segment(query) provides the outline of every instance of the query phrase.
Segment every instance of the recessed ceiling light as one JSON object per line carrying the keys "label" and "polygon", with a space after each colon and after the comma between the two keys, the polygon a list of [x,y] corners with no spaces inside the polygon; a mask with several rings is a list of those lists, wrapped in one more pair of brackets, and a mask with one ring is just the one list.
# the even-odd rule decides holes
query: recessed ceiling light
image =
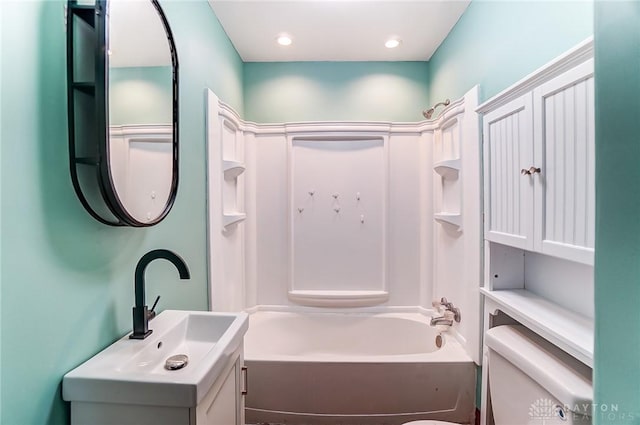
{"label": "recessed ceiling light", "polygon": [[288,46],[292,44],[292,39],[289,35],[283,34],[282,34],[277,37],[277,43],[280,45],[284,46]]}
{"label": "recessed ceiling light", "polygon": [[389,48],[391,48],[389,49],[398,47],[401,43],[401,40],[397,38],[391,38],[385,42],[385,47]]}

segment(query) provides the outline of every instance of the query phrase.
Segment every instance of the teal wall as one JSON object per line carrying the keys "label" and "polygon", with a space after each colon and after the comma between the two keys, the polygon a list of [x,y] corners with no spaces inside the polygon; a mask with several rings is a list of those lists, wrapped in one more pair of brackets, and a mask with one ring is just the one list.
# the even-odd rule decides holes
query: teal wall
{"label": "teal wall", "polygon": [[[2,421],[2,387],[1,383],[3,382],[2,373],[2,340],[1,336],[2,322],[2,261],[0,260],[0,424]],[[2,62],[3,64],[2,54],[0,54],[0,147],[3,145],[2,140],[2,133],[1,129],[2,125],[2,93],[3,69]],[[1,201],[3,192],[2,189],[2,149],[0,149],[0,199]],[[3,21],[3,2],[0,2],[0,26]],[[1,224],[0,227],[0,259],[2,258],[2,249]],[[0,48],[2,47],[3,31],[0,29]],[[0,206],[0,223],[2,223],[2,209]]]}
{"label": "teal wall", "polygon": [[[461,97],[476,84],[480,84],[480,101],[484,101],[503,90],[593,34],[593,1],[498,1],[474,0],[429,61],[428,83],[430,104],[449,98],[453,100]],[[480,406],[481,385],[479,379],[476,394],[476,405]],[[481,368],[477,368],[478,377],[481,377]]]}
{"label": "teal wall", "polygon": [[427,83],[428,68],[426,62],[291,62],[287,63],[246,63],[244,68],[245,118],[251,121],[266,123],[293,121],[343,120],[406,121],[418,121],[422,119],[421,111],[427,108]]}
{"label": "teal wall", "polygon": [[121,67],[109,69],[109,125],[138,124],[170,124],[172,120],[172,68],[168,66],[154,66],[150,67]]}
{"label": "teal wall", "polygon": [[448,98],[457,99],[476,84],[480,84],[480,100],[486,100],[593,34],[593,1],[506,1],[474,0],[429,62],[429,98],[432,103]]}
{"label": "teal wall", "polygon": [[[592,34],[592,2],[499,2],[475,0],[429,63],[242,63],[205,0],[162,2],[177,41],[180,65],[181,184],[175,206],[166,220],[152,229],[120,229],[103,226],[89,217],[76,199],[69,180],[67,155],[65,41],[63,26],[63,2],[56,0],[22,1],[0,0],[0,192],[1,196],[0,221],[2,235],[0,273],[0,423],[8,425],[67,424],[69,410],[59,397],[62,375],[128,331],[133,300],[133,270],[138,259],[149,249],[162,247],[174,250],[186,259],[193,275],[191,281],[179,281],[175,271],[166,261],[152,265],[148,272],[149,298],[162,294],[161,308],[207,309],[205,217],[205,135],[204,88],[209,87],[247,119],[260,122],[348,119],[410,121],[421,120],[420,111],[441,98],[458,98],[478,82],[485,100]],[[598,202],[596,277],[596,402],[615,403],[640,418],[640,373],[628,365],[638,365],[640,321],[626,320],[623,334],[613,311],[635,311],[640,294],[639,225],[630,218],[640,215],[639,196],[626,196],[618,187],[640,187],[640,175],[634,162],[640,155],[632,134],[638,134],[639,101],[626,93],[640,89],[639,20],[638,2],[596,5],[597,100],[607,108],[597,108],[598,171]]]}
{"label": "teal wall", "polygon": [[98,223],[83,210],[72,189],[68,168],[64,10],[62,1],[2,1],[1,46],[2,57],[0,145],[2,254],[0,266],[2,290],[0,331],[2,370],[0,423],[4,425],[68,424],[68,406],[60,398],[60,384],[64,374],[130,330],[134,268],[139,258],[147,251],[156,248],[168,248],[181,255],[191,268],[191,281],[181,281],[169,262],[161,261],[151,265],[147,273],[148,301],[161,293],[160,309],[207,309],[205,167],[205,87],[211,87],[220,97],[242,113],[242,63],[205,0],[182,2],[162,1],[176,41],[180,63],[180,188],[171,214],[159,225],[149,229],[113,228]]}
{"label": "teal wall", "polygon": [[640,300],[640,181],[640,77],[640,2],[634,1],[615,2],[596,2],[595,24],[596,164],[596,234],[595,283],[595,402],[603,408],[617,406],[618,412],[604,413],[597,408],[595,424],[640,424],[640,315],[637,310]]}

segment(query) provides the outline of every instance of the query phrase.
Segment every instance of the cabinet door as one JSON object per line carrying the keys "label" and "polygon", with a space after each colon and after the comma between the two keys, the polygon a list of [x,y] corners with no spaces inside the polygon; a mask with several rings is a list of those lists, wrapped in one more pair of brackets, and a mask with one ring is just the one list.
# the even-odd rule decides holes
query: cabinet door
{"label": "cabinet door", "polygon": [[242,360],[239,356],[216,382],[195,409],[195,425],[240,425],[244,424],[244,402],[240,387],[241,365]]}
{"label": "cabinet door", "polygon": [[541,168],[541,172],[533,177],[535,181],[535,251],[587,264],[593,264],[595,225],[595,198],[594,95],[593,60],[589,60],[542,85],[534,90],[534,139],[536,166]]}
{"label": "cabinet door", "polygon": [[532,101],[531,92],[486,114],[483,119],[485,207],[484,227],[486,239],[492,241],[524,249],[533,249],[533,178],[529,175],[522,175],[521,170],[530,168],[533,164]]}

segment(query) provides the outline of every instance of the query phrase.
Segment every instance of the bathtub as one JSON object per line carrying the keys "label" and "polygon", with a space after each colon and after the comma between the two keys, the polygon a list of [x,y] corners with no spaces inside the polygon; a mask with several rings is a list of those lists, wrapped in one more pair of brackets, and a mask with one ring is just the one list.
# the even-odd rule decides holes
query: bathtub
{"label": "bathtub", "polygon": [[257,311],[250,316],[249,329],[245,337],[245,362],[248,369],[248,391],[245,411],[247,424],[338,425],[398,425],[412,420],[431,419],[471,424],[475,413],[475,365],[456,340],[446,335],[436,344],[438,332],[428,324],[430,318],[418,313],[326,313]]}

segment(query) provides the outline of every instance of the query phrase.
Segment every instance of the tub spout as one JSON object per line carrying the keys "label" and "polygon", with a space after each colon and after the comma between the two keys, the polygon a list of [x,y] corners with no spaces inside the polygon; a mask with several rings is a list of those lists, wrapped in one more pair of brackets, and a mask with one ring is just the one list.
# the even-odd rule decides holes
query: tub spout
{"label": "tub spout", "polygon": [[432,326],[441,325],[452,326],[453,324],[453,320],[443,316],[441,317],[435,317],[431,318],[430,325]]}

